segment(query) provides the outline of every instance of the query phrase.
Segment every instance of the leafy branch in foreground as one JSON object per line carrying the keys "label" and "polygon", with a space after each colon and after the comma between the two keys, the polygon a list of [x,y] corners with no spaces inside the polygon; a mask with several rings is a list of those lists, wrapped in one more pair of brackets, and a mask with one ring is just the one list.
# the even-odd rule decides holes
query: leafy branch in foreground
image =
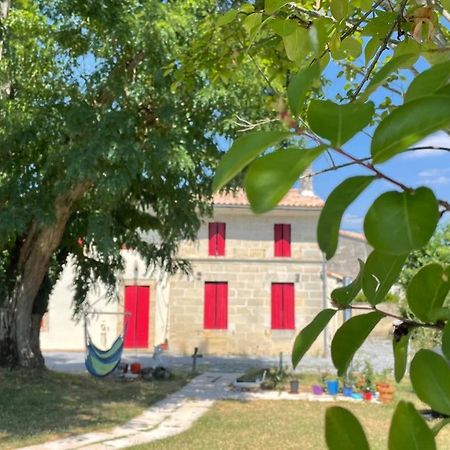
{"label": "leafy branch in foreground", "polygon": [[[369,174],[347,178],[330,194],[320,215],[317,233],[319,246],[329,260],[336,251],[341,220],[348,207],[376,180],[385,180],[395,188],[379,196],[368,209],[364,222],[364,232],[373,251],[364,262],[360,260],[360,272],[350,285],[335,289],[331,294],[333,308],[324,309],[297,335],[292,352],[292,365],[296,366],[339,309],[366,309],[368,313],[351,318],[338,329],[331,343],[332,360],[339,374],[344,374],[355,353],[383,317],[395,318],[398,322],[393,333],[393,349],[396,381],[401,381],[408,367],[408,347],[412,333],[418,329],[431,329],[440,333],[442,355],[426,350],[419,351],[410,363],[411,382],[420,399],[442,414],[450,414],[450,309],[445,301],[450,289],[450,265],[432,263],[423,265],[408,283],[406,300],[411,313],[408,317],[383,311],[379,306],[399,278],[408,256],[427,245],[443,216],[450,211],[450,204],[446,198],[437,198],[432,190],[424,186],[412,187],[381,169],[379,165],[406,151],[422,147],[419,142],[432,133],[450,127],[450,64],[447,59],[436,60],[435,54],[447,55],[449,29],[438,20],[445,9],[410,5],[407,1],[376,2],[333,0],[317,11],[311,1],[300,5],[274,0],[266,0],[264,10],[247,5],[245,13],[247,25],[252,14],[258,14],[258,27],[245,29],[249,40],[246,52],[270,81],[272,93],[285,92],[282,98],[276,100],[280,130],[286,129],[289,134],[276,143],[263,140],[263,132],[252,130],[252,139],[257,141],[251,161],[242,157],[241,138],[237,139],[220,164],[213,188],[219,189],[240,171],[246,170],[245,186],[253,211],[260,213],[274,208],[296,179],[302,176],[306,162],[311,162],[324,152],[334,152],[348,159],[348,163],[330,166],[326,171],[357,165],[367,170]],[[411,403],[399,402],[394,414],[389,435],[389,449],[436,449],[435,436],[448,421],[443,421],[432,430]],[[326,417],[326,441],[330,449],[370,448],[363,430],[356,418],[342,408],[329,408]],[[324,96],[328,81],[326,67],[330,61],[346,78],[346,95],[337,94],[334,99]],[[369,156],[357,157],[345,148],[346,143],[360,132],[367,134],[368,127],[374,128]],[[396,84],[406,69],[412,80],[404,94]],[[363,307],[352,304],[362,290],[370,305]],[[237,11],[229,26],[239,34],[241,12]],[[385,87],[397,97],[380,102],[379,95]],[[421,72],[415,65],[420,56],[432,66]],[[264,42],[278,43],[267,49],[259,46],[258,36]]]}

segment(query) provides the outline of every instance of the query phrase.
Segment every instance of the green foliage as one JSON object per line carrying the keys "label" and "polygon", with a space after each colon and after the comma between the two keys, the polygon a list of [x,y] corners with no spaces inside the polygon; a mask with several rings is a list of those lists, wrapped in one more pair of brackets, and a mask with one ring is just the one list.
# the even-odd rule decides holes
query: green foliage
{"label": "green foliage", "polygon": [[384,301],[386,296],[391,288],[398,278],[406,258],[406,255],[390,255],[374,250],[368,257],[364,268],[364,272],[362,282],[362,286],[364,294],[370,304],[375,305]]}
{"label": "green foliage", "polygon": [[404,96],[404,101],[407,102],[434,94],[438,92],[449,83],[450,62],[447,61],[440,64],[436,64],[429,69],[421,73],[416,77],[414,79],[409,86],[407,91]]}
{"label": "green foliage", "polygon": [[289,133],[282,131],[260,131],[246,134],[237,139],[222,159],[216,171],[213,186],[213,190],[217,190],[221,188],[242,170],[261,153],[270,147],[289,137]]}
{"label": "green foliage", "polygon": [[405,374],[407,366],[408,352],[408,346],[410,337],[410,333],[406,329],[406,334],[394,335],[393,344],[394,366],[394,374],[396,382],[400,382],[403,378]]}
{"label": "green foliage", "polygon": [[364,103],[351,103],[340,105],[334,103],[330,101],[312,100],[308,110],[308,119],[310,128],[321,137],[330,141],[333,146],[340,147],[357,133],[367,126],[370,122],[374,113],[374,105],[372,102]]}
{"label": "green foliage", "polygon": [[447,361],[439,355],[429,350],[422,349],[418,351],[411,362],[410,375],[413,388],[420,399],[431,406],[435,410],[444,414],[450,414],[450,367]]}
{"label": "green foliage", "polygon": [[257,159],[250,167],[246,174],[245,181],[246,192],[251,205],[252,210],[257,213],[263,213],[272,209],[277,205],[299,177],[324,150],[322,146],[309,150],[294,148],[280,149],[270,154]]}
{"label": "green foliage", "polygon": [[311,323],[306,326],[298,335],[295,340],[292,352],[292,364],[294,368],[296,367],[302,358],[332,318],[333,318],[337,310],[331,309],[325,309],[316,316]]}
{"label": "green foliage", "polygon": [[351,283],[346,286],[340,287],[333,290],[331,294],[331,298],[335,304],[339,307],[344,307],[349,305],[353,301],[357,301],[357,296],[361,289],[362,285],[362,279],[364,271],[364,262],[358,260],[360,267],[359,273],[355,279]]}
{"label": "green foliage", "polygon": [[325,434],[327,446],[331,450],[369,450],[369,445],[363,429],[356,417],[349,411],[341,407],[331,407],[327,409],[325,417]]}
{"label": "green foliage", "polygon": [[[381,318],[392,315],[379,304],[390,300],[400,304],[398,296],[389,291],[398,281],[406,288],[411,284],[402,320],[395,328],[393,340],[396,380],[401,380],[407,369],[408,344],[426,333],[433,333],[429,343],[442,342],[444,353],[448,356],[448,267],[450,263],[450,226],[435,233],[441,216],[450,210],[447,199],[439,199],[426,187],[410,187],[384,173],[380,163],[396,157],[434,131],[448,129],[450,113],[449,106],[448,50],[449,28],[438,6],[423,7],[412,2],[393,1],[388,9],[384,2],[334,0],[321,3],[320,10],[312,0],[300,3],[277,1],[255,2],[253,11],[262,13],[261,26],[248,37],[246,19],[237,19],[229,28],[237,37],[230,46],[234,53],[242,41],[249,57],[259,68],[268,85],[267,91],[273,98],[274,115],[269,120],[277,120],[300,139],[304,148],[323,146],[329,152],[345,158],[368,171],[368,175],[345,179],[328,197],[318,223],[318,242],[327,259],[333,256],[337,248],[340,223],[347,207],[377,178],[392,184],[397,191],[384,193],[370,205],[364,221],[364,230],[369,243],[375,249],[365,262],[360,262],[359,276],[348,286],[336,288],[330,295],[337,309],[352,308],[355,302],[365,298],[373,311],[365,315],[353,317],[339,328],[332,342],[332,357],[339,374],[343,374],[354,354]],[[248,160],[241,167],[248,166],[248,194],[255,211],[262,212],[275,205],[303,168],[295,168],[295,161],[280,151],[254,161]],[[413,408],[406,403],[399,405],[390,434],[390,448],[414,448],[410,442],[413,437],[421,448],[435,448],[429,430]],[[346,442],[346,431],[350,435],[363,433],[355,419],[339,420],[344,414],[335,410],[326,417],[327,444],[331,448],[351,448],[355,441]],[[293,364],[301,364],[301,359],[334,314],[333,310],[324,310],[297,337],[293,350]],[[369,151],[351,154],[344,145],[359,132],[370,133],[375,129]],[[422,390],[421,398],[431,406],[435,403],[435,393],[444,386],[439,375]],[[425,365],[420,365],[420,351],[411,366],[411,374],[416,373],[416,384],[426,376]],[[345,92],[327,88],[335,82],[335,71],[345,82]],[[440,268],[426,268],[411,282],[416,272],[429,263],[440,263]],[[431,64],[425,71],[415,64],[419,59]],[[369,447],[364,437],[356,448]],[[444,359],[439,359],[437,371],[443,371]],[[401,91],[410,78],[411,82],[405,94]],[[287,179],[275,175],[284,171]],[[270,184],[265,178],[266,173],[273,180]],[[261,152],[255,147],[254,159]],[[343,433],[339,438],[332,436],[336,433]]]}
{"label": "green foliage", "polygon": [[420,414],[416,410],[413,404],[405,401],[399,401],[393,417],[389,433],[389,450],[435,450],[436,446],[432,432]]}
{"label": "green foliage", "polygon": [[295,75],[291,79],[288,86],[287,91],[289,106],[293,114],[297,115],[301,112],[305,105],[306,95],[311,88],[314,80],[318,78],[320,72],[318,64],[314,63],[309,67],[300,71]]}
{"label": "green foliage", "polygon": [[[414,144],[437,130],[444,129],[450,125],[450,104],[448,96],[442,95],[435,95],[416,99],[398,107],[381,122],[376,129],[372,140],[371,151],[374,162],[379,163],[384,162],[400,152],[404,151]],[[416,127],[419,122],[421,127]]]}
{"label": "green foliage", "polygon": [[382,313],[376,311],[370,313],[352,317],[347,321],[336,331],[331,344],[331,355],[333,363],[338,371],[338,375],[341,376],[345,373],[354,355],[376,325],[383,317]]}
{"label": "green foliage", "polygon": [[447,359],[450,360],[450,321],[448,321],[443,331],[442,340],[442,350]]}
{"label": "green foliage", "polygon": [[358,176],[347,179],[334,189],[327,199],[320,215],[317,230],[317,237],[320,248],[325,254],[327,259],[331,259],[334,255],[337,248],[339,233],[342,217],[349,206],[369,185],[375,178],[371,176]]}
{"label": "green foliage", "polygon": [[364,223],[364,231],[368,241],[375,249],[387,254],[404,255],[425,245],[431,237],[436,228],[439,218],[438,203],[434,194],[429,188],[421,187],[412,192],[388,192],[381,195],[368,210]]}
{"label": "green foliage", "polygon": [[450,289],[450,266],[444,267],[436,263],[432,263],[421,268],[412,279],[408,287],[407,294],[408,304],[414,315],[425,322],[439,320],[439,314]]}

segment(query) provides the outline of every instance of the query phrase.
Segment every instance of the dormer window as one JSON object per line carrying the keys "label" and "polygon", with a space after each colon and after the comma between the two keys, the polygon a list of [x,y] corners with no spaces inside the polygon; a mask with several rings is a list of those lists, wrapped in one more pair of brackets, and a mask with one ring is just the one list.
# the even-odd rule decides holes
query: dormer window
{"label": "dormer window", "polygon": [[225,223],[215,222],[209,224],[209,256],[225,256],[225,232],[226,228]]}
{"label": "dormer window", "polygon": [[274,257],[291,257],[291,224],[274,224]]}

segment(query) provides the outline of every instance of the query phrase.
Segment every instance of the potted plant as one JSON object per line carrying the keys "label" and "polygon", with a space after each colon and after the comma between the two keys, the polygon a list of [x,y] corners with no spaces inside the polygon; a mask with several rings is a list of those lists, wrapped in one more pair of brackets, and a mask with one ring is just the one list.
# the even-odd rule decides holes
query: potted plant
{"label": "potted plant", "polygon": [[292,376],[289,383],[290,387],[290,391],[288,391],[292,394],[298,394],[299,392],[299,379]]}
{"label": "potted plant", "polygon": [[325,380],[326,388],[329,395],[334,396],[338,395],[339,389],[339,382],[337,378],[332,376],[329,376],[325,378]]}
{"label": "potted plant", "polygon": [[363,395],[363,399],[367,401],[371,401],[372,399],[373,384],[374,376],[374,371],[372,366],[369,361],[365,361],[364,374],[364,382]]}
{"label": "potted plant", "polygon": [[352,397],[353,393],[353,386],[355,385],[356,381],[355,375],[352,373],[346,373],[346,374],[342,379],[343,392],[343,396],[348,397]]}
{"label": "potted plant", "polygon": [[379,400],[383,403],[388,403],[392,401],[393,400],[394,388],[387,380],[389,371],[385,370],[382,374],[381,381],[376,382],[376,389],[379,394]]}
{"label": "potted plant", "polygon": [[327,377],[327,373],[326,372],[321,374],[321,383],[319,384],[313,384],[312,387],[312,391],[314,395],[322,395],[324,391],[324,387],[326,378]]}

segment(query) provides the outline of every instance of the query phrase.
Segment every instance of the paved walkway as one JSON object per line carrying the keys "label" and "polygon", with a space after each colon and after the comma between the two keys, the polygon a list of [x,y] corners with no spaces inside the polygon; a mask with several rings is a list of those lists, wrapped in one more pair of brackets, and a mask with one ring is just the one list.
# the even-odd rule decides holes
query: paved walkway
{"label": "paved walkway", "polygon": [[[93,432],[23,448],[18,450],[71,450],[76,449],[107,450],[120,449],[171,437],[187,430],[211,407],[216,400],[301,400],[327,402],[335,402],[337,398],[327,395],[315,396],[311,394],[302,393],[298,394],[290,394],[286,392],[271,391],[257,392],[249,392],[234,390],[230,386],[241,373],[218,373],[208,372],[198,376],[179,391],[171,395],[146,410],[142,414],[123,425],[106,432]],[[339,397],[339,401],[357,401],[350,398]]]}

